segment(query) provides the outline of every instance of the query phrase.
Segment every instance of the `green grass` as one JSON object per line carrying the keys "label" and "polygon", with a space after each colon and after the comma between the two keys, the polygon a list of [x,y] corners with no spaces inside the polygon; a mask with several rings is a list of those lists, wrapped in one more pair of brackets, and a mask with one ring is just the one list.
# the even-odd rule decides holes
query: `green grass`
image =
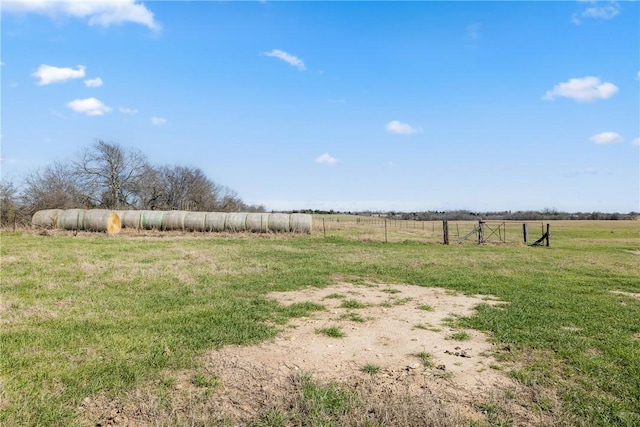
{"label": "green grass", "polygon": [[432,360],[432,355],[429,353],[423,351],[415,354],[416,357],[420,359],[422,363],[425,368],[430,368],[434,366],[434,364]]}
{"label": "green grass", "polygon": [[434,309],[431,305],[427,304],[423,304],[419,306],[418,305],[418,309],[425,311],[430,311],[428,312],[434,311]]}
{"label": "green grass", "polygon": [[640,221],[553,222],[551,248],[520,245],[438,245],[368,241],[315,234],[293,238],[228,237],[201,235],[190,237],[109,236],[96,234],[41,236],[31,232],[1,233],[0,258],[2,262],[0,350],[1,396],[0,425],[80,425],[77,409],[84,398],[104,394],[107,398],[124,397],[128,391],[146,384],[158,384],[157,393],[166,393],[174,373],[184,369],[198,373],[199,357],[208,350],[231,344],[253,344],[270,338],[292,317],[306,316],[325,307],[305,302],[288,308],[267,297],[268,292],[326,286],[346,277],[365,283],[405,283],[420,286],[439,286],[458,293],[493,295],[508,303],[497,307],[483,303],[472,317],[449,319],[449,325],[485,331],[496,342],[497,356],[504,371],[529,388],[555,391],[569,424],[600,426],[640,426],[640,301],[610,291],[640,292]]}
{"label": "green grass", "polygon": [[452,334],[448,335],[445,339],[457,341],[467,341],[471,339],[471,335],[467,332],[463,331],[459,331]]}
{"label": "green grass", "polygon": [[220,383],[217,377],[208,375],[199,372],[194,374],[191,378],[191,383],[197,387],[208,388],[214,388],[219,387]]}
{"label": "green grass", "polygon": [[363,366],[360,369],[361,372],[369,374],[374,375],[380,372],[381,370],[380,366],[371,364],[367,364]]}
{"label": "green grass", "polygon": [[360,302],[356,300],[344,300],[339,306],[339,308],[355,309],[359,309],[366,308],[368,305],[364,303]]}
{"label": "green grass", "polygon": [[336,326],[331,326],[333,327],[320,328],[316,330],[316,333],[330,337],[335,338],[341,338],[345,336],[345,335],[344,331],[340,328]]}
{"label": "green grass", "polygon": [[251,427],[270,427],[294,425],[325,426],[338,426],[344,423],[340,421],[362,405],[360,396],[355,392],[335,382],[324,384],[315,380],[309,375],[302,375],[293,379],[297,393],[290,407],[285,409],[273,409],[261,414],[257,421],[253,423]]}
{"label": "green grass", "polygon": [[441,328],[432,326],[432,325],[429,324],[419,323],[413,326],[414,329],[429,330],[427,331],[437,332],[441,332],[442,330]]}
{"label": "green grass", "polygon": [[349,312],[342,314],[339,319],[344,319],[359,323],[364,323],[368,320],[367,319],[358,313],[354,312]]}

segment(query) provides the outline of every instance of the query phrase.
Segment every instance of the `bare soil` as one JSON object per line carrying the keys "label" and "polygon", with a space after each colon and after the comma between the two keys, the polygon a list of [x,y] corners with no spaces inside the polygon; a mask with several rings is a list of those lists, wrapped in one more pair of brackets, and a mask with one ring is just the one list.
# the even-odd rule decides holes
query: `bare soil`
{"label": "bare soil", "polygon": [[[509,378],[493,355],[494,347],[482,332],[452,327],[454,318],[471,315],[478,304],[501,304],[494,298],[456,294],[442,289],[394,284],[361,284],[341,283],[324,289],[311,288],[296,292],[271,293],[267,296],[286,305],[301,302],[315,302],[327,308],[310,316],[291,320],[273,340],[253,346],[228,346],[205,354],[199,372],[218,381],[217,387],[201,387],[193,384],[193,372],[180,372],[168,396],[158,398],[157,385],[133,391],[123,400],[110,400],[101,395],[85,399],[80,410],[87,425],[101,426],[204,425],[248,425],[266,411],[276,408],[290,408],[299,388],[299,376],[308,375],[322,383],[340,383],[358,391],[365,398],[367,417],[376,412],[379,420],[387,420],[387,425],[425,425],[442,426],[469,425],[470,421],[488,422],[505,421],[514,426],[553,425],[549,415],[532,409],[521,386]],[[319,331],[328,327],[336,327],[345,333],[341,338],[328,337]],[[377,373],[362,372],[365,366],[379,368]]]}

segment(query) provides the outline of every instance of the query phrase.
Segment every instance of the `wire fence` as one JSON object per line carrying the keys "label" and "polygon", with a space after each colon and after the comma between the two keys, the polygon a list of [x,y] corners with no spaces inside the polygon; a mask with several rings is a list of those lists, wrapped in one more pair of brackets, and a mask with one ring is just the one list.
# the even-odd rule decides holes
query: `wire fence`
{"label": "wire fence", "polygon": [[[395,242],[414,242],[436,244],[445,244],[445,227],[448,231],[448,244],[452,245],[471,244],[514,244],[533,243],[546,232],[546,224],[542,221],[491,221],[449,220],[445,222],[441,220],[426,221],[389,219],[382,217],[364,217],[352,215],[314,215],[312,233],[321,234],[325,237],[339,237],[349,239],[368,241]],[[525,233],[528,239],[525,243]]]}

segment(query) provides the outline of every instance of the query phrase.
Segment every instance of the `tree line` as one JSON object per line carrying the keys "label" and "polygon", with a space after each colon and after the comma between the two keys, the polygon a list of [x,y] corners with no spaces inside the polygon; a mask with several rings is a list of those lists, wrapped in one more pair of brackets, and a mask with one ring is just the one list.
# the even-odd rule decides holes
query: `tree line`
{"label": "tree line", "polygon": [[321,214],[325,215],[338,214],[343,214],[380,217],[395,220],[435,221],[444,220],[469,221],[488,220],[516,221],[531,220],[636,220],[640,214],[636,212],[623,213],[589,212],[564,212],[548,208],[538,211],[531,210],[521,211],[491,211],[477,212],[466,210],[433,211],[411,212],[379,211],[349,211],[345,212],[330,210],[306,209],[290,211],[294,213]]}
{"label": "tree line", "polygon": [[264,212],[264,206],[245,204],[235,191],[208,178],[200,168],[177,165],[152,166],[145,154],[138,150],[123,147],[118,144],[100,140],[84,149],[76,159],[69,161],[56,161],[43,169],[27,174],[20,189],[11,181],[0,183],[0,220],[3,225],[17,221],[26,224],[33,213],[43,209],[100,208],[116,210],[136,209],[153,210],[178,210],[230,212],[238,211],[251,212]]}

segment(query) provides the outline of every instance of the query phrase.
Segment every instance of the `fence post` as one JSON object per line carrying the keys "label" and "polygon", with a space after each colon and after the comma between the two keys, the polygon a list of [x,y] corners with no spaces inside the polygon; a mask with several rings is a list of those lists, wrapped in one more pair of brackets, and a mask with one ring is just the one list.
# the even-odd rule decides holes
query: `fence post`
{"label": "fence post", "polygon": [[479,220],[478,233],[478,244],[481,244],[483,241],[483,226],[484,222],[481,220]]}
{"label": "fence post", "polygon": [[443,220],[443,225],[444,243],[445,245],[449,245],[449,235],[448,224],[448,220]]}
{"label": "fence post", "polygon": [[551,224],[547,223],[546,228],[546,246],[549,247],[550,245],[550,225]]}
{"label": "fence post", "polygon": [[389,242],[388,241],[387,236],[387,219],[385,218],[384,222],[385,238],[385,243]]}
{"label": "fence post", "polygon": [[524,243],[526,244],[528,241],[528,225],[525,223],[523,223],[523,235]]}
{"label": "fence post", "polygon": [[325,239],[326,237],[326,231],[325,222],[325,218],[322,218],[323,231],[323,235]]}

